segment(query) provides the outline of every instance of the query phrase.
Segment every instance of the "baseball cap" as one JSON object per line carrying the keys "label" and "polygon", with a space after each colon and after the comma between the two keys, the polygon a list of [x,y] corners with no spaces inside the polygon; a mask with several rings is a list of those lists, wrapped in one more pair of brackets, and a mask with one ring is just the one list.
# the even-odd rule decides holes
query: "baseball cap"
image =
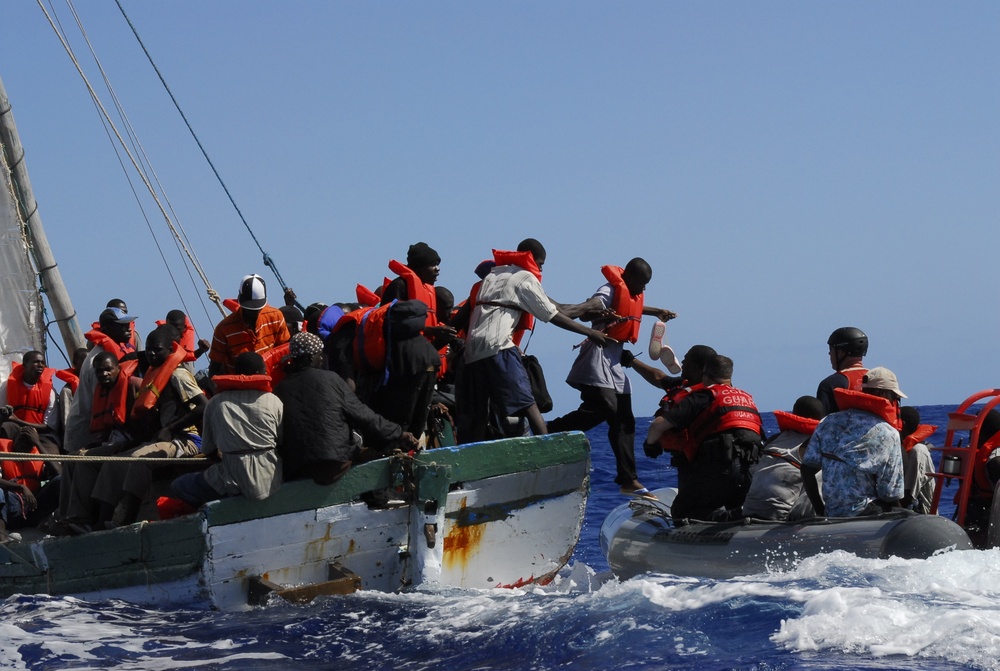
{"label": "baseball cap", "polygon": [[898,382],[894,373],[889,369],[882,367],[877,367],[869,370],[863,378],[862,385],[862,390],[873,389],[890,390],[902,398],[908,398],[899,388]]}
{"label": "baseball cap", "polygon": [[129,315],[119,308],[107,308],[99,315],[99,323],[106,324],[114,323],[121,324],[128,324],[134,321],[137,317]]}
{"label": "baseball cap", "polygon": [[256,274],[252,274],[244,277],[241,283],[238,297],[238,301],[241,308],[252,310],[258,310],[262,308],[266,305],[266,286],[263,278]]}

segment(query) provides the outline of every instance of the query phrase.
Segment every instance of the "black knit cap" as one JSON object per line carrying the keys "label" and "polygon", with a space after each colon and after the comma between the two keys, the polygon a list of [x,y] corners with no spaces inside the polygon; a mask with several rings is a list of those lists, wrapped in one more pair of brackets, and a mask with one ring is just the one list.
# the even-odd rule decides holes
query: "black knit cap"
{"label": "black knit cap", "polygon": [[418,268],[439,265],[441,261],[439,254],[432,248],[422,241],[412,245],[408,248],[407,259],[407,266],[411,268]]}

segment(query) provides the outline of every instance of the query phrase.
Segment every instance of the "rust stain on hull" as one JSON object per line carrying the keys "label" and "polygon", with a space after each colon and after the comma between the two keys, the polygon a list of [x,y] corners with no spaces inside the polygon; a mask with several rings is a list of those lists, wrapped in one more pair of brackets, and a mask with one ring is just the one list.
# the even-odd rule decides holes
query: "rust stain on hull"
{"label": "rust stain on hull", "polygon": [[[486,527],[485,523],[464,526],[459,524],[453,525],[443,542],[443,562],[450,570],[459,565],[466,569],[469,560],[478,550]],[[460,505],[462,509],[466,508],[467,500],[463,498]]]}

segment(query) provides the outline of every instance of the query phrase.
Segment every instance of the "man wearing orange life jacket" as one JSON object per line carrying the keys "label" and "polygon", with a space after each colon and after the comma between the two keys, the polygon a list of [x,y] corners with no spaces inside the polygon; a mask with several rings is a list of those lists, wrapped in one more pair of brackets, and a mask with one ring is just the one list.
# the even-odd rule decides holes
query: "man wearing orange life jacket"
{"label": "man wearing orange life jacket", "polygon": [[738,517],[750,483],[749,468],[759,460],[762,441],[762,426],[759,413],[750,394],[731,385],[734,364],[728,357],[717,355],[706,363],[702,388],[694,389],[675,406],[652,422],[644,445],[647,455],[655,458],[660,437],[667,431],[687,430],[689,434],[683,453],[675,454],[673,461],[678,472],[678,493],[671,506],[671,515],[675,521],[690,519],[722,521]]}
{"label": "man wearing orange life jacket", "polygon": [[[194,327],[185,313],[181,310],[176,309],[168,312],[165,319],[155,321],[157,326],[168,324],[174,327],[179,333],[181,338],[179,342],[187,353],[184,363],[190,364],[195,361],[202,355],[209,351],[211,344],[207,339],[197,339]],[[189,364],[188,368],[194,370]]]}
{"label": "man wearing orange life jacket", "polygon": [[[845,389],[836,389],[837,405],[841,410],[825,417],[812,436],[802,461],[803,484],[818,514],[834,517],[851,517],[861,515],[877,514],[898,506],[903,494],[902,448],[899,433],[899,400],[906,397],[900,389],[895,374],[883,367],[870,369],[864,378],[861,392]],[[822,497],[817,486],[814,473],[823,470]]]}
{"label": "man wearing orange life jacket", "polygon": [[819,400],[811,396],[803,396],[796,400],[791,413],[780,411],[774,412],[780,432],[768,441],[764,446],[760,462],[751,469],[751,484],[742,508],[743,517],[781,521],[788,519],[795,520],[816,516],[811,503],[803,490],[803,481],[801,473],[801,458],[805,451],[805,445],[824,415],[824,409]]}
{"label": "man wearing orange life jacket", "polygon": [[472,311],[463,357],[463,364],[456,381],[457,422],[458,440],[463,443],[482,441],[486,435],[491,404],[501,416],[526,417],[534,434],[547,434],[545,422],[537,407],[519,350],[511,337],[525,312],[541,320],[585,336],[594,343],[603,346],[611,341],[604,333],[580,324],[561,312],[545,293],[541,285],[541,267],[545,260],[545,249],[537,240],[530,238],[520,243],[516,252],[494,250],[496,265],[482,282]]}
{"label": "man wearing orange life jacket", "polygon": [[666,322],[676,316],[672,311],[645,305],[644,291],[652,276],[652,269],[644,259],[637,257],[630,260],[624,269],[616,266],[605,266],[601,269],[606,281],[588,301],[562,310],[566,315],[593,322],[593,327],[605,333],[613,341],[602,347],[588,341],[584,342],[567,378],[567,383],[580,392],[582,402],[577,410],[548,422],[549,432],[575,430],[586,431],[602,423],[608,424],[608,440],[616,460],[616,481],[622,494],[653,497],[638,480],[634,453],[635,421],[631,398],[631,383],[621,363],[625,342],[635,343],[639,336],[641,316],[649,315]]}
{"label": "man wearing orange life jacket", "polygon": [[396,301],[376,308],[367,307],[349,312],[338,321],[325,344],[330,369],[347,381],[360,400],[381,416],[403,426],[405,430],[419,437],[426,429],[428,415],[440,361],[438,353],[423,335],[427,307],[421,300]]}
{"label": "man wearing orange life jacket", "polygon": [[[21,364],[15,364],[9,377],[0,386],[0,438],[14,440],[20,444],[19,451],[27,452],[33,447],[37,447],[41,453],[54,455],[60,453],[61,440],[60,431],[61,420],[58,403],[58,395],[54,389],[53,380],[57,370],[45,366],[44,355],[38,351],[29,351],[23,355]],[[46,469],[50,477],[62,471],[57,462],[50,462],[52,466]]]}
{"label": "man wearing orange life jacket", "polygon": [[868,351],[868,338],[864,332],[854,327],[843,327],[835,330],[828,339],[830,364],[835,372],[820,382],[816,396],[824,406],[826,413],[834,412],[838,409],[834,389],[848,389],[856,391],[861,390],[861,382],[867,370],[861,361]]}
{"label": "man wearing orange life jacket", "polygon": [[289,341],[290,336],[284,316],[279,310],[267,304],[266,283],[258,274],[246,275],[241,282],[238,298],[239,308],[216,325],[209,355],[209,375],[234,374],[235,357],[246,351],[254,351],[263,356],[267,350]]}
{"label": "man wearing orange life jacket", "polygon": [[209,501],[241,494],[251,500],[262,500],[278,491],[282,483],[282,462],[276,450],[282,434],[283,404],[272,392],[263,358],[255,352],[245,352],[236,358],[237,375],[214,377],[218,392],[206,405],[203,421],[203,452],[218,459],[207,470],[181,475],[171,483],[172,494],[196,508]]}
{"label": "man wearing orange life jacket", "polygon": [[[33,518],[39,503],[36,494],[41,490],[42,472],[45,463],[38,461],[21,461],[5,460],[0,462],[1,471],[0,476],[0,544],[11,540],[7,531],[34,524]],[[0,453],[16,452],[11,440],[0,438]],[[38,453],[37,448],[32,447],[30,453]]]}
{"label": "man wearing orange life jacket", "polygon": [[903,450],[904,494],[901,503],[902,507],[924,514],[929,514],[936,488],[935,469],[928,444],[924,442],[936,432],[937,426],[921,424],[919,410],[911,405],[900,408],[900,417],[902,424],[900,434]]}
{"label": "man wearing orange life jacket", "polygon": [[[131,443],[97,447],[87,454],[110,454],[121,453],[128,456],[161,458],[165,460],[199,454],[201,442],[198,428],[206,402],[205,396],[190,372],[181,365],[186,353],[176,342],[177,332],[173,327],[164,324],[150,333],[146,341],[146,357],[150,365],[143,378],[139,393],[128,419],[133,434]],[[99,467],[96,478],[82,473],[91,473],[94,465],[81,462],[74,470],[72,497],[68,503],[67,518],[81,530],[95,524],[99,527],[114,515],[116,522],[126,524],[135,521],[140,505],[151,484],[154,467],[147,463],[107,463]],[[136,447],[136,440],[143,441]],[[119,503],[122,510],[115,510]]]}
{"label": "man wearing orange life jacket", "polygon": [[[93,391],[92,414],[89,429],[95,440],[88,446],[90,455],[108,455],[118,453],[121,445],[132,440],[126,424],[141,384],[141,378],[134,376],[137,366],[136,359],[119,363],[117,358],[112,352],[100,351],[93,359],[92,366],[97,383]],[[74,494],[74,482],[78,477],[83,480],[77,483],[77,490],[83,492],[82,507],[90,507],[89,496],[99,469],[94,465],[84,466],[70,462],[65,465],[60,481],[59,504],[60,509],[59,518],[65,520]]]}
{"label": "man wearing orange life jacket", "polygon": [[136,317],[128,315],[119,308],[107,308],[100,315],[97,328],[85,334],[85,338],[95,345],[80,368],[80,381],[66,420],[63,445],[63,450],[67,453],[77,452],[92,443],[96,438],[89,430],[94,392],[96,381],[92,365],[94,357],[102,351],[111,352],[120,361],[127,355],[134,354],[135,350],[131,344],[132,324]]}
{"label": "man wearing orange life jacket", "polygon": [[384,285],[379,305],[384,306],[395,300],[419,300],[428,306],[423,334],[433,344],[441,359],[440,369],[445,370],[450,339],[456,335],[456,330],[446,323],[442,323],[438,318],[437,297],[435,282],[440,273],[440,256],[435,250],[422,241],[408,247],[406,266],[395,260],[389,261],[389,267],[398,277]]}

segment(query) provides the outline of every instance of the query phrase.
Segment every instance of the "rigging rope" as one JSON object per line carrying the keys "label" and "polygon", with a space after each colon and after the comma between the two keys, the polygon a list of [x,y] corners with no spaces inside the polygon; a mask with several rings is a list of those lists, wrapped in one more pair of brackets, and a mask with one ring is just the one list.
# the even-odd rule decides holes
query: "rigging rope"
{"label": "rigging rope", "polygon": [[65,37],[55,23],[41,0],[36,1],[83,81],[106,123],[110,128],[133,165],[160,211],[169,229],[198,273],[202,281],[209,290],[209,296],[213,297],[219,310],[225,317],[226,313],[216,293],[211,289],[211,284],[200,265],[186,243],[181,237],[173,221],[161,202],[155,190],[121,135],[83,70]]}
{"label": "rigging rope", "polygon": [[271,269],[283,290],[288,291],[288,286],[281,275],[273,259],[263,248],[208,154],[167,83],[119,0],[115,0],[122,15],[128,24],[149,62],[188,129],[190,133],[225,193],[254,242],[262,254],[264,264]]}
{"label": "rigging rope", "polygon": [[[148,170],[175,220],[184,240],[190,248],[191,243],[159,179],[157,174],[128,117],[92,44],[72,1],[66,0],[80,32],[100,73],[118,114],[123,122],[130,142],[143,163],[142,171]],[[113,140],[107,126],[102,117],[103,125],[125,175],[165,269],[186,314],[193,316],[188,306],[153,228],[152,224],[137,191],[133,180],[122,159],[121,154]],[[208,322],[212,320],[201,294],[197,292],[199,302]],[[192,286],[197,287],[189,264],[183,264]],[[183,251],[175,236],[174,244],[179,255],[183,258]],[[195,254],[194,262],[197,268],[202,268],[201,263]]]}

